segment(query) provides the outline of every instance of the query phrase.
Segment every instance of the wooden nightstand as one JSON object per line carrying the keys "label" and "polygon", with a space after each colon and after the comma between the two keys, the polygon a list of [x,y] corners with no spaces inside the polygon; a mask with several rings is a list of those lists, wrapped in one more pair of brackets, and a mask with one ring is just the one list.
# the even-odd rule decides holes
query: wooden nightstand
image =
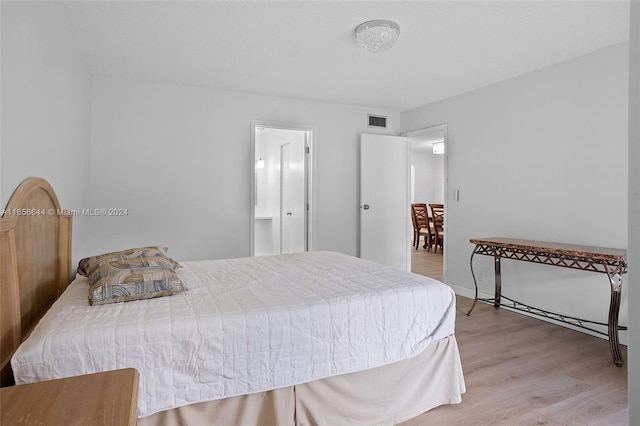
{"label": "wooden nightstand", "polygon": [[20,425],[36,425],[87,426],[92,425],[129,426],[137,424],[137,403],[139,374],[134,368],[124,369],[10,387],[0,388],[0,422],[1,426]]}

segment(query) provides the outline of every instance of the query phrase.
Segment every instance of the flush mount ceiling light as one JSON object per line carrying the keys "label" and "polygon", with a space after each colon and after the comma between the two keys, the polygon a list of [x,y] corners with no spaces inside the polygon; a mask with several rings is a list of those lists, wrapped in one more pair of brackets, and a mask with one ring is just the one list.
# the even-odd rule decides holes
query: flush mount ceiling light
{"label": "flush mount ceiling light", "polygon": [[392,21],[386,20],[371,20],[358,25],[355,31],[355,37],[366,51],[373,53],[378,53],[383,52],[391,48],[395,43],[400,33],[400,28],[398,24]]}

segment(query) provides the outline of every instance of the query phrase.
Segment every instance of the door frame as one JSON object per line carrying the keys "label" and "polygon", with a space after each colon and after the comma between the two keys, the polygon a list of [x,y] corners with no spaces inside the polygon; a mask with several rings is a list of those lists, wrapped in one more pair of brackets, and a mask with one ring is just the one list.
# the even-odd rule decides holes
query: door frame
{"label": "door frame", "polygon": [[[401,136],[404,136],[408,138],[409,142],[407,146],[408,152],[408,167],[410,170],[411,154],[411,139],[417,137],[422,136],[436,132],[444,132],[444,144],[445,148],[444,157],[444,191],[445,205],[449,201],[458,201],[449,196],[448,185],[448,157],[449,149],[448,126],[445,122],[444,124],[440,124],[402,133]],[[445,226],[444,232],[443,263],[443,282],[446,282],[448,267],[448,231],[449,227]],[[445,207],[444,218],[445,225],[448,222],[448,213],[449,209]],[[411,186],[410,172],[407,182],[407,193],[409,193]],[[409,264],[411,264],[411,258],[409,255]]]}
{"label": "door frame", "polygon": [[314,145],[317,132],[316,126],[308,124],[284,122],[255,120],[251,120],[250,125],[251,142],[250,143],[250,252],[250,256],[255,256],[255,211],[256,189],[256,161],[255,157],[256,147],[256,132],[258,127],[287,130],[296,130],[308,132],[308,137],[305,144],[307,152],[305,156],[305,201],[306,205],[305,216],[305,251],[312,250],[313,236],[313,190],[313,168],[314,163],[313,159]]}

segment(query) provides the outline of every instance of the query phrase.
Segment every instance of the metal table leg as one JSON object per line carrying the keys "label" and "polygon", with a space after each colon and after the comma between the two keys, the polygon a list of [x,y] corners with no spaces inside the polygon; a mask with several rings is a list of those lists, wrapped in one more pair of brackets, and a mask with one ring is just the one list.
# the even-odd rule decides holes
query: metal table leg
{"label": "metal table leg", "polygon": [[620,368],[625,363],[620,349],[618,333],[619,328],[618,324],[619,312],[621,297],[622,284],[621,267],[618,265],[615,270],[611,271],[607,265],[606,269],[609,279],[611,287],[611,293],[608,323],[608,336],[610,349],[614,363]]}
{"label": "metal table leg", "polygon": [[470,260],[470,267],[473,280],[475,289],[475,295],[474,300],[471,307],[466,314],[468,317],[475,307],[478,301],[478,287],[475,275],[473,268],[473,260],[474,256],[478,250],[478,245],[476,245],[471,255]]}
{"label": "metal table leg", "polygon": [[470,267],[475,289],[475,296],[471,307],[465,315],[469,316],[479,300],[487,302],[493,301],[494,308],[498,309],[501,304],[501,273],[500,254],[494,254],[495,289],[494,296],[492,299],[478,298],[478,286],[473,267],[473,259],[476,253],[478,253],[481,249],[481,245],[476,245],[471,255],[470,262]]}
{"label": "metal table leg", "polygon": [[494,304],[494,309],[499,309],[501,302],[501,270],[500,257],[497,253],[494,257],[494,263],[495,281]]}

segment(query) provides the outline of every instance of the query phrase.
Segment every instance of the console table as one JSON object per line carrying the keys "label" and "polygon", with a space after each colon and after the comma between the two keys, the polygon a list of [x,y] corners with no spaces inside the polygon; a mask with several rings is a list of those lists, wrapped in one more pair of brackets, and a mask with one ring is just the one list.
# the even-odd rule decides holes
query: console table
{"label": "console table", "polygon": [[[470,239],[470,243],[475,244],[470,261],[471,272],[475,287],[475,297],[472,305],[466,315],[470,315],[476,305],[478,300],[492,303],[496,309],[503,306],[541,316],[608,336],[610,349],[614,363],[620,367],[625,363],[620,348],[618,336],[618,331],[628,329],[618,325],[618,320],[622,288],[622,274],[627,272],[626,250],[600,247],[584,246],[547,242],[495,237]],[[611,290],[608,323],[602,323],[564,315],[527,305],[501,295],[501,273],[500,262],[502,258],[603,273],[608,276]],[[494,257],[495,285],[494,298],[479,298],[477,283],[473,269],[473,259],[476,254]],[[595,324],[609,327],[607,333],[588,327],[584,324]],[[502,303],[502,299],[506,299],[509,303]]]}

